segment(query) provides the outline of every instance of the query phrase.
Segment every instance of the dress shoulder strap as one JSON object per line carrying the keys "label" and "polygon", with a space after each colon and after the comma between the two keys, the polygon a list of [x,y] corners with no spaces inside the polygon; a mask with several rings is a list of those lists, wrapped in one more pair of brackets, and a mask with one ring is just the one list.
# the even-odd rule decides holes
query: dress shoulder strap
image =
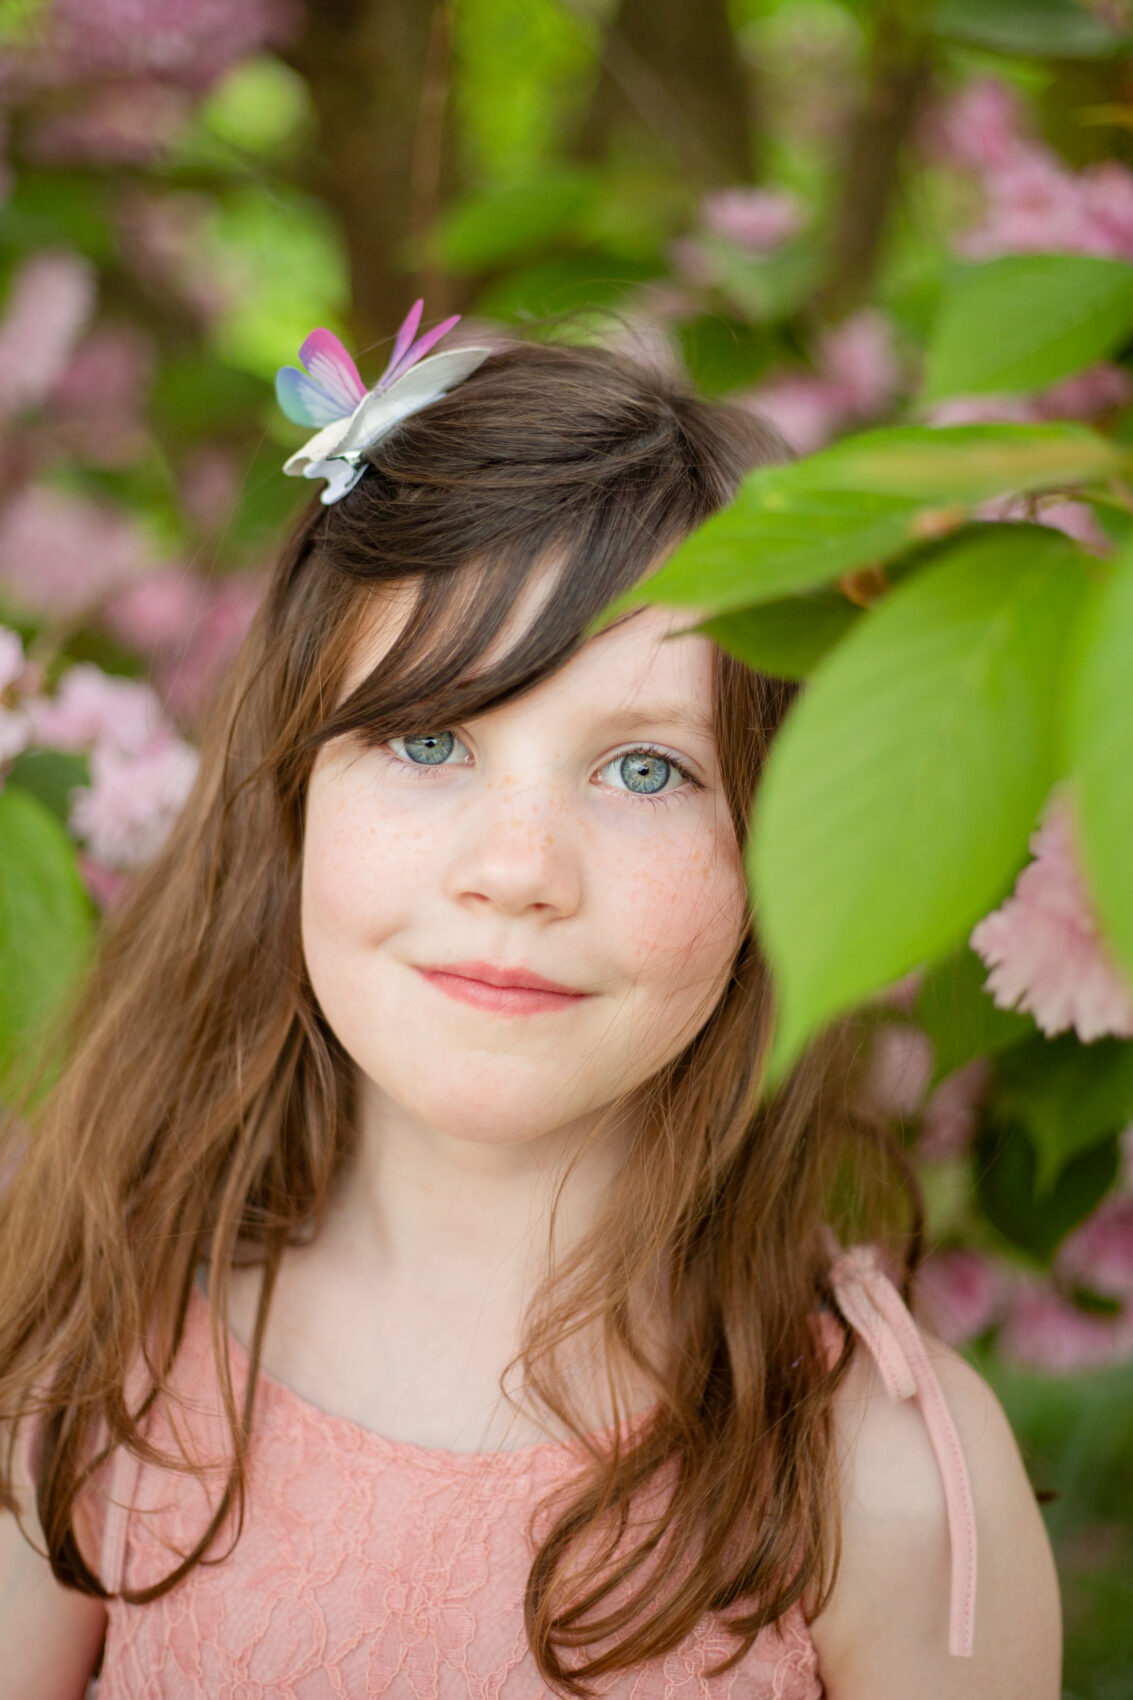
{"label": "dress shoulder strap", "polygon": [[876,1364],[891,1400],[913,1398],[919,1403],[936,1459],[944,1491],[951,1555],[950,1654],[968,1657],[973,1653],[977,1549],[974,1504],[965,1460],[953,1419],[916,1323],[891,1280],[882,1270],[874,1247],[860,1244],[838,1252],[830,1268],[830,1283],[844,1316],[859,1333]]}

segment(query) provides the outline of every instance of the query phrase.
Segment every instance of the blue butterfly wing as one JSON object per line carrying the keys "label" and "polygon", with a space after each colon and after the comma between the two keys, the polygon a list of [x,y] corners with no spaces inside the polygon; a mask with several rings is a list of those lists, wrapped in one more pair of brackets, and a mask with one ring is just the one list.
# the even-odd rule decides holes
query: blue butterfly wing
{"label": "blue butterfly wing", "polygon": [[278,369],[275,382],[276,396],[282,411],[292,421],[305,426],[322,427],[348,416],[354,406],[344,407],[341,396],[332,393],[305,372],[289,366]]}

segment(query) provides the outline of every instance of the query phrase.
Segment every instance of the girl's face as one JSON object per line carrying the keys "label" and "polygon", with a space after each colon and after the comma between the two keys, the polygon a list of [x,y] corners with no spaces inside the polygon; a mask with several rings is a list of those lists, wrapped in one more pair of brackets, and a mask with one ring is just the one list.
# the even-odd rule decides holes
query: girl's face
{"label": "girl's face", "polygon": [[[655,1073],[698,1032],[723,990],[745,922],[746,900],[742,863],[723,790],[713,735],[714,649],[702,636],[665,641],[689,616],[650,607],[594,638],[558,672],[518,699],[456,727],[413,726],[376,749],[346,737],[320,749],[307,797],[301,918],[306,963],[322,1013],[377,1094],[446,1135],[483,1144],[516,1143],[584,1122]],[[364,678],[391,637],[388,610],[347,675],[343,698]]]}

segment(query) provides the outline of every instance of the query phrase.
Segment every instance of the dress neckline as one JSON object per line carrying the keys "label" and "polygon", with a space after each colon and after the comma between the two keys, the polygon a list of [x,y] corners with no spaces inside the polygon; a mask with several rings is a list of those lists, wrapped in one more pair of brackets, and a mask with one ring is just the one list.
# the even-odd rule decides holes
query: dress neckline
{"label": "dress neckline", "polygon": [[[261,1368],[258,1373],[257,1400],[265,1394],[269,1402],[290,1410],[326,1435],[334,1434],[348,1439],[352,1450],[370,1450],[410,1468],[435,1474],[533,1472],[541,1466],[562,1464],[571,1458],[581,1461],[587,1454],[576,1439],[537,1441],[515,1448],[486,1451],[459,1451],[388,1437],[345,1416],[326,1410]],[[198,1280],[194,1280],[186,1326],[200,1326],[200,1347],[208,1358],[211,1354],[208,1297]],[[590,1432],[586,1439],[597,1446],[619,1433],[628,1440],[659,1408],[654,1404],[602,1429]],[[250,1358],[246,1349],[229,1326],[225,1334],[235,1375],[244,1380],[250,1368]]]}

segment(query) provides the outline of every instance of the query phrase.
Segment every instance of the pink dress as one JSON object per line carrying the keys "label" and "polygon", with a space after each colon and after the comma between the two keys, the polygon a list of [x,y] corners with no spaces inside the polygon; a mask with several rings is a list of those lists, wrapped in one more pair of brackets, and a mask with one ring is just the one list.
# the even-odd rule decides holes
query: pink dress
{"label": "pink dress", "polygon": [[[526,1524],[536,1501],[573,1466],[573,1448],[555,1441],[490,1454],[460,1454],[389,1440],[320,1409],[262,1375],[257,1392],[245,1527],[232,1551],[227,1537],[171,1591],[142,1606],[112,1598],[98,1700],[446,1700],[545,1700],[548,1692],[527,1645],[523,1620],[524,1588],[533,1551]],[[974,1521],[966,1471],[950,1416],[914,1322],[869,1250],[859,1247],[840,1255],[834,1270],[840,1303],[876,1359],[892,1398],[915,1397],[925,1416],[945,1487],[953,1556],[951,1652],[971,1652],[975,1575]],[[704,1674],[736,1645],[724,1628],[708,1620],[662,1660],[593,1685],[601,1694],[647,1700],[819,1700],[824,1691],[801,1606],[759,1635],[743,1661],[722,1675]],[[206,1490],[192,1478],[156,1471],[119,1452],[112,1463],[101,1535],[100,1577],[108,1588],[141,1588],[170,1572],[173,1545],[195,1543],[205,1524]],[[217,1409],[206,1300],[195,1288],[175,1380],[187,1398],[196,1456],[224,1459],[226,1434]],[[247,1357],[232,1339],[232,1366],[238,1401],[247,1375]],[[832,1353],[841,1346],[841,1330],[828,1315],[822,1323]],[[163,1416],[153,1436],[160,1445],[169,1432]]]}

